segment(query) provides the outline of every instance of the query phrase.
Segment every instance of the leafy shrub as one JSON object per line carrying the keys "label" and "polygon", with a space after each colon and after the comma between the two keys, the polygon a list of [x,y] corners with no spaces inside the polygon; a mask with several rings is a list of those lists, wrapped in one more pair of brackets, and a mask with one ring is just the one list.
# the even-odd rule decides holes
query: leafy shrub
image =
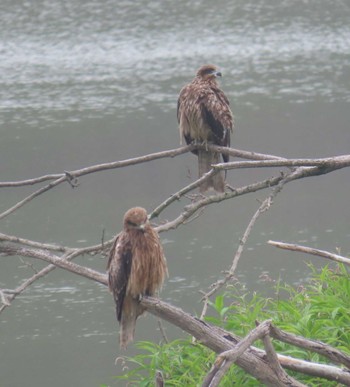
{"label": "leafy shrub", "polygon": [[[213,312],[211,316],[206,317],[206,321],[212,324],[220,326],[243,337],[255,327],[255,321],[261,321],[272,318],[274,324],[281,329],[307,338],[319,340],[350,354],[350,280],[345,266],[339,264],[335,270],[325,267],[318,273],[311,265],[312,275],[309,283],[296,289],[288,285],[276,284],[276,298],[266,298],[256,294],[243,293],[235,287],[231,287],[223,294],[216,297],[215,301],[210,304]],[[126,360],[134,367],[116,379],[128,381],[128,386],[154,386],[154,378],[157,370],[161,370],[168,386],[200,386],[203,379],[210,368],[216,356],[212,351],[188,338],[183,340],[177,340],[161,345],[148,342],[140,342],[135,345],[144,352]],[[274,340],[273,344],[279,353],[321,363],[327,363],[327,359],[317,354]],[[260,385],[257,381],[238,367],[232,366],[222,383],[223,386],[235,385],[254,386]],[[310,386],[321,386],[324,381],[320,379],[298,374],[296,378]],[[337,386],[337,384],[327,381],[327,386]],[[261,343],[257,341],[254,345],[261,347]]]}

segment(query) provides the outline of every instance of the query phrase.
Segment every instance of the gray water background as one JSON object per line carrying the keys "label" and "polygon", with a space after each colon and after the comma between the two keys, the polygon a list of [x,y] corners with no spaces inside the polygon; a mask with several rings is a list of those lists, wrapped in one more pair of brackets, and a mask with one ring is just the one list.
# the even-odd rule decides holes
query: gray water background
{"label": "gray water background", "polygon": [[[289,157],[323,157],[349,153],[350,137],[350,5],[348,1],[196,1],[14,1],[4,0],[0,6],[0,181],[16,180],[75,169],[99,163],[129,158],[179,146],[176,116],[176,101],[180,88],[193,77],[195,70],[204,63],[216,63],[223,72],[222,86],[230,100],[236,118],[232,147]],[[123,371],[113,361],[119,354],[112,299],[105,288],[60,270],[56,271],[35,284],[0,316],[0,387],[73,386],[124,385],[111,378]],[[92,245],[100,242],[104,230],[107,239],[120,230],[123,213],[132,206],[141,205],[150,210],[192,180],[197,174],[196,158],[189,155],[84,177],[76,190],[67,185],[58,187],[38,198],[1,222],[1,232],[35,240],[74,246]],[[310,272],[305,262],[313,261],[318,266],[327,263],[319,259],[275,250],[266,244],[268,239],[283,240],[335,251],[338,247],[343,255],[349,254],[349,171],[341,170],[328,175],[287,184],[268,213],[259,218],[237,269],[238,279],[251,291],[257,290],[272,295],[271,285],[261,280],[261,273],[296,285],[307,280]],[[170,276],[161,294],[164,299],[193,313],[201,311],[199,290],[204,290],[229,267],[241,235],[267,190],[208,208],[200,218],[175,230],[161,235],[168,261]],[[13,288],[33,273],[17,257],[1,257],[0,287]],[[242,170],[229,172],[228,181],[236,187],[272,176],[277,170]],[[160,337],[154,317],[148,316],[137,323],[137,339],[159,341]],[[33,187],[0,190],[0,210],[5,210],[32,191]],[[76,261],[104,272],[106,260],[101,257],[84,257]],[[162,213],[161,220],[174,218],[187,202],[183,200]],[[174,339],[181,333],[167,325],[167,334]],[[126,354],[138,353],[132,346]],[[40,262],[33,262],[37,269],[43,266]]]}

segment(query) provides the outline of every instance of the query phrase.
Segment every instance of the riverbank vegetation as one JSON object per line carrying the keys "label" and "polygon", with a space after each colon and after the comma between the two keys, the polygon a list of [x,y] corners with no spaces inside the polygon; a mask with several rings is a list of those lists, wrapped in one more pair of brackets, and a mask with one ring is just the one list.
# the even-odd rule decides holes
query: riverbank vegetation
{"label": "riverbank vegetation", "polygon": [[[246,293],[244,288],[237,283],[229,287],[225,293],[216,297],[214,302],[210,303],[210,309],[205,320],[214,325],[244,337],[256,326],[256,322],[271,319],[274,325],[284,331],[313,340],[318,340],[350,355],[350,278],[345,266],[341,264],[335,267],[326,266],[319,270],[310,265],[313,275],[306,283],[297,287],[279,283],[274,286],[275,294],[269,298],[253,293]],[[141,351],[137,356],[119,359],[128,371],[116,379],[128,381],[129,385],[154,386],[156,372],[162,372],[167,386],[196,386],[206,376],[215,360],[215,354],[206,347],[190,338],[157,344],[152,342],[140,342],[135,345]],[[277,353],[320,364],[329,364],[329,360],[321,355],[274,339],[273,344]],[[222,381],[222,385],[257,386],[257,380],[238,367],[232,366]],[[324,379],[291,371],[292,376],[308,386],[323,386]],[[329,380],[327,386],[339,386],[338,382]],[[256,347],[264,348],[262,344],[255,342]]]}

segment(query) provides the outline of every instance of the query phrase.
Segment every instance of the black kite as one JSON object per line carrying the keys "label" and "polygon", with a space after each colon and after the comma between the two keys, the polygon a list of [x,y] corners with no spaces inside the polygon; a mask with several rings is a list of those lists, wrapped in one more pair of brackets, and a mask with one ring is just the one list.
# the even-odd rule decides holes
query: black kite
{"label": "black kite", "polygon": [[[212,144],[230,147],[230,136],[233,129],[233,115],[230,108],[228,100],[223,91],[219,88],[216,78],[221,76],[221,73],[215,65],[204,65],[198,70],[195,78],[188,84],[184,86],[180,92],[178,100],[177,114],[181,139],[184,137],[187,145],[193,142],[203,144]],[[218,153],[199,149],[192,152],[198,155],[199,171],[199,178],[211,169],[211,165],[220,162],[220,156]],[[211,187],[219,192],[223,192],[225,187],[224,173],[217,173],[200,185],[200,192],[205,192]],[[224,162],[229,162],[229,156],[222,154]]]}
{"label": "black kite", "polygon": [[138,206],[127,211],[124,216],[124,228],[122,232],[118,234],[111,249],[107,266],[108,274],[109,289],[113,294],[116,305],[116,315],[117,319],[120,324],[120,347],[125,349],[129,342],[133,340],[136,322],[137,318],[144,312],[144,308],[140,304],[140,298],[144,295],[151,296],[155,295],[162,285],[167,274],[167,266],[158,234],[149,223],[146,210]]}

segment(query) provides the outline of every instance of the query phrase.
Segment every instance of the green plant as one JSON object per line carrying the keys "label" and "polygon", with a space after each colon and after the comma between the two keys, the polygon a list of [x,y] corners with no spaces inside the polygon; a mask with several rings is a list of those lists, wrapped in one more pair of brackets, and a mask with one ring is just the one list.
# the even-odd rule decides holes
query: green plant
{"label": "green plant", "polygon": [[[350,343],[350,282],[348,273],[345,266],[339,264],[334,270],[326,266],[319,273],[311,264],[312,275],[309,283],[296,289],[289,285],[276,284],[276,298],[266,298],[256,293],[242,293],[238,287],[231,287],[224,294],[217,296],[214,302],[210,303],[213,314],[206,317],[206,321],[232,331],[237,335],[244,336],[255,327],[255,321],[261,321],[272,318],[274,324],[285,331],[309,338],[319,340],[331,345],[342,351],[349,353]],[[126,360],[135,366],[117,379],[128,380],[128,386],[154,386],[155,370],[162,370],[167,386],[195,386],[199,385],[210,368],[216,356],[210,350],[198,343],[193,344],[190,339],[184,339],[161,345],[148,342],[138,342],[137,346],[143,353]],[[317,354],[274,340],[274,347],[279,353],[321,363],[328,361]],[[255,386],[260,385],[257,381],[237,367],[233,366],[223,382],[223,386],[234,384],[248,386]],[[296,378],[310,386],[323,386],[324,380],[298,374]],[[327,386],[335,386],[338,384],[327,381]],[[261,347],[260,341],[253,344]]]}

